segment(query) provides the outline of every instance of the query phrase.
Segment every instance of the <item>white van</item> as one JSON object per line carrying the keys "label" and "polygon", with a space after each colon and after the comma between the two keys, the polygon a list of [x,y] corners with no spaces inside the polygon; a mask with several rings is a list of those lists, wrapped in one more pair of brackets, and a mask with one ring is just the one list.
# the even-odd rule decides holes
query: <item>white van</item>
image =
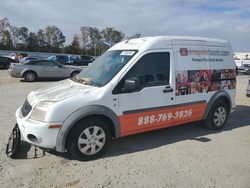
{"label": "white van", "polygon": [[230,43],[224,40],[195,37],[185,37],[159,36],[134,39],[124,41],[117,44],[111,48],[78,75],[74,78],[57,82],[46,88],[31,92],[28,96],[23,106],[17,110],[16,117],[19,129],[24,140],[32,144],[45,148],[54,149],[59,152],[68,151],[75,158],[81,160],[91,160],[102,154],[107,147],[111,139],[163,128],[175,126],[191,122],[203,120],[204,125],[212,129],[220,129],[225,126],[230,112],[235,106],[236,69]]}

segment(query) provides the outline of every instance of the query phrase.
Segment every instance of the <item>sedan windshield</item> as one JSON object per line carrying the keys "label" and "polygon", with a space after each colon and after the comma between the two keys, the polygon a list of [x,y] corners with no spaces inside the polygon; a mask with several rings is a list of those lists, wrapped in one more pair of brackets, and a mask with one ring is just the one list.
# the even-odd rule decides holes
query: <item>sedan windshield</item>
{"label": "sedan windshield", "polygon": [[108,51],[98,58],[90,65],[76,76],[73,80],[80,82],[87,85],[92,85],[101,87],[108,83],[121,69],[121,68],[129,62],[131,58],[135,55],[137,51],[133,50],[115,50],[111,51]]}

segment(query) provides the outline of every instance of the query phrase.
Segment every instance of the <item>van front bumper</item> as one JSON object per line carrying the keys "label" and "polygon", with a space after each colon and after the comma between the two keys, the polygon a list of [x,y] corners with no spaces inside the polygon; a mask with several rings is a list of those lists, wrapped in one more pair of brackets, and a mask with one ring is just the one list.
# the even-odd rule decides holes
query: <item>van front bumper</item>
{"label": "van front bumper", "polygon": [[17,123],[21,133],[23,140],[24,140],[29,143],[36,145],[40,147],[50,149],[54,149],[56,146],[56,141],[59,130],[59,128],[49,128],[50,125],[62,125],[62,122],[55,122],[51,123],[43,122],[36,121],[25,118],[22,117],[21,110],[21,106],[16,112],[16,117]]}

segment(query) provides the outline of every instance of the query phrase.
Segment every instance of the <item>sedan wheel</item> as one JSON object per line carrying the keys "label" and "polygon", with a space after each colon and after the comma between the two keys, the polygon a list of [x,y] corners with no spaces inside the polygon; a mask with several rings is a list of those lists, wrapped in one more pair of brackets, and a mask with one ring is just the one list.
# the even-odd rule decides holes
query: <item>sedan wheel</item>
{"label": "sedan wheel", "polygon": [[37,77],[35,73],[31,72],[27,72],[26,74],[25,72],[24,78],[27,82],[31,82],[35,81]]}

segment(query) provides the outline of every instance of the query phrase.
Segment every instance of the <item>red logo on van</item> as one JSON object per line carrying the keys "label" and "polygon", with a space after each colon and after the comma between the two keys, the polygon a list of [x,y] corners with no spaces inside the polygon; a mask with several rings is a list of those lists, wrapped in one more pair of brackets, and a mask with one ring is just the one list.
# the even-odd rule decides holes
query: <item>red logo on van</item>
{"label": "red logo on van", "polygon": [[188,49],[186,48],[180,48],[180,55],[183,56],[188,56]]}

